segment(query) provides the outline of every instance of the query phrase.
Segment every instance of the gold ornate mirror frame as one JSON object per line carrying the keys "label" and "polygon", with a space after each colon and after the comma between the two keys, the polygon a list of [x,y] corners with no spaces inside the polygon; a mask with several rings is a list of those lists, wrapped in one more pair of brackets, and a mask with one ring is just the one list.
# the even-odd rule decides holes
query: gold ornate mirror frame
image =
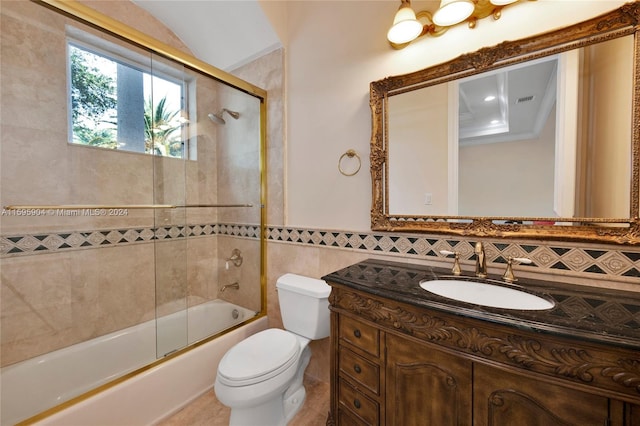
{"label": "gold ornate mirror frame", "polygon": [[[613,11],[581,23],[543,34],[515,41],[508,41],[467,54],[442,64],[404,75],[388,77],[370,84],[370,105],[372,112],[372,131],[370,161],[371,165],[372,190],[371,229],[376,231],[423,232],[451,234],[463,236],[591,241],[633,245],[640,244],[639,193],[640,175],[640,42],[638,34],[640,19],[640,1],[624,5]],[[390,96],[451,81],[483,72],[559,53],[628,35],[633,35],[633,55],[632,120],[630,204],[629,218],[580,218],[500,217],[446,216],[415,216],[389,213],[388,154],[388,102]],[[570,224],[561,226],[555,225],[522,224],[522,222],[546,222],[551,220]]]}

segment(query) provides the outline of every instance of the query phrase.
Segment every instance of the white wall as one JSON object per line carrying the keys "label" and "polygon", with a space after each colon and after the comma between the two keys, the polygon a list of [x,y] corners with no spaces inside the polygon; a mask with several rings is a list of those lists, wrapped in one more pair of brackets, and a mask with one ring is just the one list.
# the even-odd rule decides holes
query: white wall
{"label": "white wall", "polygon": [[[449,213],[449,166],[448,162],[449,134],[449,84],[442,84],[406,93],[389,98],[388,137],[395,142],[388,146],[390,160],[388,166],[389,200],[389,214],[425,215],[445,215]],[[427,193],[431,195],[431,204],[426,203]]]}
{"label": "white wall", "polygon": [[[631,124],[632,114],[619,114],[619,106],[624,100],[630,108],[632,103],[632,93],[628,88],[632,86],[631,75],[628,70],[633,68],[632,58],[625,55],[633,41],[628,38],[622,38],[614,41],[617,49],[606,50],[593,48],[591,66],[596,79],[593,85],[592,102],[597,108],[589,121],[591,128],[589,133],[593,139],[588,157],[590,161],[590,180],[588,190],[592,201],[587,212],[593,217],[626,217],[629,210],[630,196],[627,184],[631,179],[631,163],[629,159],[630,144],[623,141],[631,142]],[[607,79],[603,77],[607,72],[617,76],[616,79]]]}
{"label": "white wall", "polygon": [[509,142],[461,146],[459,152],[459,214],[471,216],[521,216],[554,217],[554,154],[556,142],[555,133],[555,109],[553,109],[542,131],[536,138]]}
{"label": "white wall", "polygon": [[[371,189],[368,158],[371,128],[369,101],[369,83],[387,76],[406,73],[443,62],[479,48],[544,32],[593,17],[618,7],[626,2],[617,0],[543,0],[522,2],[507,8],[500,20],[484,19],[474,31],[460,25],[438,38],[424,38],[399,51],[391,49],[386,41],[386,33],[400,1],[286,1],[286,14],[281,10],[276,25],[287,25],[276,30],[280,34],[286,34],[286,124],[286,225],[361,231],[370,229]],[[345,177],[336,169],[339,157],[351,147],[362,157],[362,170],[354,177]],[[414,10],[434,9],[439,2],[415,2]]]}

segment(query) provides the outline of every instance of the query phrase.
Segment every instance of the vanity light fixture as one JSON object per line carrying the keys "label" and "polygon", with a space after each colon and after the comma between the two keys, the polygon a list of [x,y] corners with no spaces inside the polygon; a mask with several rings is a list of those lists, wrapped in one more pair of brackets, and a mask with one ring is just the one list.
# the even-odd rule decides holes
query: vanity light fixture
{"label": "vanity light fixture", "polygon": [[501,17],[502,9],[507,6],[524,0],[441,0],[439,9],[432,14],[427,11],[421,11],[416,14],[411,7],[410,0],[401,0],[401,4],[394,17],[393,23],[387,34],[387,39],[393,48],[400,49],[405,47],[414,40],[424,35],[438,36],[446,32],[448,28],[466,21],[470,29],[475,27],[478,20],[491,16],[496,20]]}
{"label": "vanity light fixture", "polygon": [[442,0],[439,8],[433,15],[433,20],[434,24],[443,27],[451,26],[459,23],[467,19],[473,14],[475,7],[474,1],[469,0]]}
{"label": "vanity light fixture", "polygon": [[387,34],[387,39],[392,43],[401,44],[410,42],[420,36],[423,30],[423,25],[418,21],[415,13],[411,7],[409,0],[402,0],[399,8],[394,17],[393,24]]}

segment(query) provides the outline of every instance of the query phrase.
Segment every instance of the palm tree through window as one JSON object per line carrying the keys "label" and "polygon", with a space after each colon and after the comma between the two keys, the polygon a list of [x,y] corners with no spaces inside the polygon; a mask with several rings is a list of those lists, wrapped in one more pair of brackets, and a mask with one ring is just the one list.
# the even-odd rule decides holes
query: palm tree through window
{"label": "palm tree through window", "polygon": [[104,148],[129,151],[178,158],[185,158],[184,128],[187,122],[184,116],[185,83],[179,80],[152,75],[147,66],[106,54],[103,49],[87,47],[85,43],[79,43],[70,40],[68,46],[69,74],[70,88],[69,92],[71,143]]}

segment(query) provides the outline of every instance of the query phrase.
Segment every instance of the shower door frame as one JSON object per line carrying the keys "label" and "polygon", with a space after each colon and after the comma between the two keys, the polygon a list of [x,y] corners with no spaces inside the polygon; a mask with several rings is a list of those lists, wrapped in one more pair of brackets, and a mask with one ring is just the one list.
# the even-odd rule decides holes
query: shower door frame
{"label": "shower door frame", "polygon": [[260,284],[260,310],[257,315],[237,325],[189,345],[144,366],[53,407],[26,420],[28,423],[40,420],[69,407],[183,354],[235,329],[259,319],[267,315],[266,283],[266,245],[267,177],[266,150],[267,91],[164,43],[74,0],[31,0],[36,3],[124,40],[132,43],[162,57],[173,60],[186,67],[254,97],[259,100],[260,127],[259,131],[260,219],[259,240],[260,264],[259,268]]}
{"label": "shower door frame", "polygon": [[267,172],[266,151],[267,91],[205,62],[180,50],[166,44],[74,0],[34,0],[35,2],[46,6],[99,29],[149,50],[151,52],[175,61],[186,67],[202,73],[233,88],[240,90],[260,100],[260,157],[259,161],[260,173],[260,258],[261,311],[253,320],[266,315],[267,304],[266,297],[266,252]]}

